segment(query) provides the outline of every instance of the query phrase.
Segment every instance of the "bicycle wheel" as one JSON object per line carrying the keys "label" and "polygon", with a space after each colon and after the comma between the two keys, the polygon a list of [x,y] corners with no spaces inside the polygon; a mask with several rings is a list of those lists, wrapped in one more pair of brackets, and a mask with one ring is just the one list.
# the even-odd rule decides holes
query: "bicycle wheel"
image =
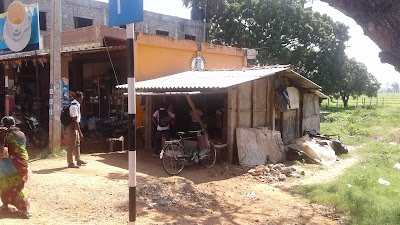
{"label": "bicycle wheel", "polygon": [[213,167],[216,161],[216,150],[214,145],[211,141],[209,142],[210,148],[207,154],[207,155],[200,159],[201,164],[205,167],[208,168],[209,168]]}
{"label": "bicycle wheel", "polygon": [[185,154],[181,146],[175,145],[168,145],[162,150],[164,151],[162,159],[162,164],[164,169],[168,174],[172,175],[176,175],[180,173],[183,169],[184,165],[184,163],[182,159],[178,159],[177,157],[181,157]]}

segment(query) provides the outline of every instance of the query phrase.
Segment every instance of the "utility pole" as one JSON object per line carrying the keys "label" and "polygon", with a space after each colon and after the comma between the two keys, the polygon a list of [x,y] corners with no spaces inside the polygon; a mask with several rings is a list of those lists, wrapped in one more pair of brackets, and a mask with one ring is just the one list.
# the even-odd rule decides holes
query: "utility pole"
{"label": "utility pole", "polygon": [[127,79],[128,83],[128,130],[129,138],[128,136],[129,164],[129,224],[135,224],[136,220],[136,96],[135,92],[134,55],[134,24],[127,24],[127,63],[127,71],[128,75]]}
{"label": "utility pole", "polygon": [[50,75],[49,98],[49,137],[50,149],[54,151],[56,149],[60,148],[61,144],[61,123],[60,119],[61,105],[61,43],[61,0],[51,0],[51,38],[50,61]]}

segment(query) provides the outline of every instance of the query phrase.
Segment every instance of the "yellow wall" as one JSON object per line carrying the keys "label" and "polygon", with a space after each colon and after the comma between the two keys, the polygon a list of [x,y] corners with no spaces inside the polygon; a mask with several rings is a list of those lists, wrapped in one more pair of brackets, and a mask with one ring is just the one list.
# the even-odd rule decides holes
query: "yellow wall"
{"label": "yellow wall", "polygon": [[[190,66],[191,60],[199,54],[204,58],[206,70],[219,69],[225,69],[242,68],[247,66],[246,62],[247,62],[244,51],[240,49],[212,44],[201,43],[201,51],[198,52],[198,45],[196,41],[174,39],[170,37],[139,33],[136,38],[135,45],[135,80],[140,81],[147,80],[183,72],[190,70]],[[137,125],[144,125],[144,112],[140,107],[140,96],[137,99]]]}
{"label": "yellow wall", "polygon": [[[197,56],[197,42],[188,40],[180,40],[169,37],[165,37],[157,35],[145,34],[140,33],[137,37],[137,41],[135,43],[135,66],[136,70],[135,77],[137,81],[141,81],[156,78],[190,70],[191,59]],[[227,68],[241,68],[246,66],[245,56],[243,50],[235,48],[223,46],[202,43],[200,53],[203,57],[205,61],[207,70]]]}

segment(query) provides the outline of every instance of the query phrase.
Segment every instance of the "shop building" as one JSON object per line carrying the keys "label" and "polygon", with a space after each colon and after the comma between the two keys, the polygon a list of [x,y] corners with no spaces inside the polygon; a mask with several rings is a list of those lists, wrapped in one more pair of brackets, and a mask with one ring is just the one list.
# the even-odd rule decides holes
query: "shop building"
{"label": "shop building", "polygon": [[[200,41],[204,40],[204,23],[198,20],[190,19],[185,19],[174,16],[165,15],[148,11],[144,11],[144,21],[135,23],[135,31],[151,34],[155,34],[172,37],[178,39],[186,39]],[[62,0],[61,13],[62,11],[62,25],[61,30],[66,31],[94,25],[108,25],[108,3],[101,2],[93,0]],[[39,3],[39,17],[41,34],[45,35],[50,33],[51,29],[50,25],[51,19],[51,0],[19,0],[25,4],[30,4]],[[14,0],[3,0],[0,4],[0,14],[6,12],[8,5]]]}
{"label": "shop building", "polygon": [[[124,119],[127,115],[127,98],[113,86],[126,83],[127,79],[126,74],[127,67],[126,56],[126,30],[121,28],[112,28],[102,25],[98,25],[62,32],[62,84],[68,85],[68,89],[73,91],[82,90],[84,94],[83,114],[85,119],[97,118],[110,119],[108,118]],[[191,70],[194,62],[200,59],[203,67],[221,69],[241,68],[247,66],[246,50],[198,42],[190,40],[176,39],[160,35],[137,33],[135,44],[135,74],[136,82],[160,77],[172,74]],[[50,70],[48,50],[50,46],[50,35],[43,35],[43,41],[44,49],[40,51],[20,53],[0,56],[0,60],[9,79],[11,92],[16,85],[24,90],[28,87],[27,83],[34,83],[34,79],[22,83],[25,72],[35,78],[36,68],[38,73],[40,92],[38,97],[40,104],[35,101],[37,96],[33,94],[31,105],[23,108],[34,111],[41,110],[42,121],[48,119],[49,79]],[[145,126],[145,117],[141,97],[137,97],[137,126]],[[28,104],[31,102],[22,99],[20,93],[11,93],[16,104]],[[30,92],[36,93],[32,87]]]}

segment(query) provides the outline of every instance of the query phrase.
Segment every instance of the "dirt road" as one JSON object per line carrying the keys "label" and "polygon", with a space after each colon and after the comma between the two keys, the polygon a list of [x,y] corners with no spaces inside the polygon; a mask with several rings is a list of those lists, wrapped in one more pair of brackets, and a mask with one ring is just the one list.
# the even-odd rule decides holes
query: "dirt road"
{"label": "dirt road", "polygon": [[[187,166],[179,177],[169,177],[163,170],[159,160],[139,150],[137,166],[137,224],[315,224],[340,224],[343,216],[326,207],[310,203],[283,190],[298,181],[292,181],[270,185],[259,182],[246,173],[247,169],[228,164],[217,163],[212,169],[205,169],[199,165]],[[86,166],[78,169],[66,168],[66,159],[47,159],[30,162],[30,179],[27,186],[30,193],[32,218],[28,219],[22,219],[12,212],[0,212],[0,224],[58,224],[128,224],[128,166],[127,153],[122,152],[104,153],[87,154],[82,157],[90,163]],[[340,171],[351,163],[343,163],[336,166],[336,170]],[[319,173],[315,172],[314,177]]]}

